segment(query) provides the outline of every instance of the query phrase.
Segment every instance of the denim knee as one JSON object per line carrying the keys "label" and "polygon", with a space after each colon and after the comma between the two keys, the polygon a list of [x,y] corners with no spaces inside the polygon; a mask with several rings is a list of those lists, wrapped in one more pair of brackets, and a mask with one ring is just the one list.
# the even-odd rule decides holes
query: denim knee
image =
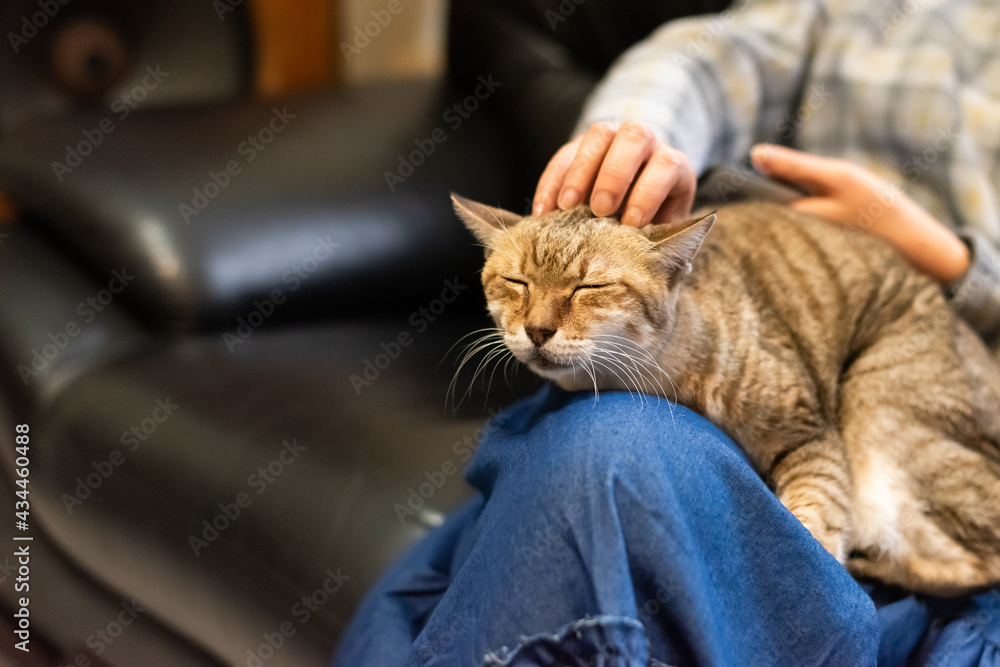
{"label": "denim knee", "polygon": [[470,482],[488,497],[497,482],[509,482],[558,504],[578,495],[592,495],[596,489],[622,484],[639,488],[654,484],[658,488],[675,483],[684,486],[719,465],[742,465],[742,453],[721,431],[700,415],[664,399],[613,392],[602,394],[596,402],[592,394],[563,392],[554,388],[540,402],[515,406],[511,413],[502,415],[481,444],[467,474]]}

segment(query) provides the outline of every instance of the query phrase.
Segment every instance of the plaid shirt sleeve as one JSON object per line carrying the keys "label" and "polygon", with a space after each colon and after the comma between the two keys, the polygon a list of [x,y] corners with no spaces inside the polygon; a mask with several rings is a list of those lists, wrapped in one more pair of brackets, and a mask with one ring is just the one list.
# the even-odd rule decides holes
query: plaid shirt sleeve
{"label": "plaid shirt sleeve", "polygon": [[983,339],[991,348],[996,357],[1000,351],[1000,267],[997,250],[991,242],[981,233],[969,230],[963,230],[958,234],[970,249],[970,266],[965,275],[947,290],[947,295],[952,306],[961,317],[976,330]]}
{"label": "plaid shirt sleeve", "polygon": [[626,120],[643,120],[667,143],[685,153],[699,174],[709,165],[743,159],[754,141],[778,139],[798,100],[814,40],[825,20],[823,5],[819,0],[762,0],[750,3],[743,0],[722,14],[684,19],[667,23],[621,57],[590,98],[574,132],[579,135],[597,120],[619,125]]}

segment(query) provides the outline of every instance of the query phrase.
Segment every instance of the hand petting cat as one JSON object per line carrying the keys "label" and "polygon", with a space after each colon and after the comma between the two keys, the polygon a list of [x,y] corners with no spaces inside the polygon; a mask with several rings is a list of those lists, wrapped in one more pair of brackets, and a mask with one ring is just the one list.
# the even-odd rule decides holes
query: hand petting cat
{"label": "hand petting cat", "polygon": [[918,270],[946,286],[962,276],[968,268],[970,260],[968,248],[955,233],[935,218],[897,187],[866,169],[845,160],[818,156],[776,145],[760,144],[753,148],[751,155],[755,167],[764,175],[799,186],[811,194],[791,204],[792,208],[817,215],[841,224],[855,227],[871,235],[882,237],[895,247]]}
{"label": "hand petting cat", "polygon": [[611,124],[598,122],[591,126],[586,133],[563,146],[549,162],[539,181],[533,201],[533,214],[537,216],[560,208],[565,210],[587,202],[596,216],[611,216],[625,204],[621,220],[624,224],[635,227],[685,218],[690,214],[696,187],[696,174],[686,156],[657,139],[653,131],[644,123],[629,120],[616,130]]}
{"label": "hand petting cat", "polygon": [[[622,209],[622,223],[636,228],[689,217],[697,183],[695,171],[685,155],[658,140],[647,124],[630,120],[616,129],[610,123],[594,123],[586,133],[559,148],[540,177],[533,201],[534,216],[588,202],[595,215],[607,217]],[[752,158],[757,169],[769,176],[801,187],[811,194],[791,206],[888,240],[919,270],[945,286],[962,277],[971,262],[967,248],[960,238],[900,190],[868,170],[843,160],[817,156],[778,146],[763,144],[753,147]]]}

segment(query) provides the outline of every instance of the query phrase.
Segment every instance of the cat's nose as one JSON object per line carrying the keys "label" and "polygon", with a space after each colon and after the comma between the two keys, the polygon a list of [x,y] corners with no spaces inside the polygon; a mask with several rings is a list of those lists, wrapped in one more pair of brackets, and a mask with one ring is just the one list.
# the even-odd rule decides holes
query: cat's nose
{"label": "cat's nose", "polygon": [[525,326],[525,331],[528,336],[536,347],[540,347],[556,333],[557,330],[531,326]]}

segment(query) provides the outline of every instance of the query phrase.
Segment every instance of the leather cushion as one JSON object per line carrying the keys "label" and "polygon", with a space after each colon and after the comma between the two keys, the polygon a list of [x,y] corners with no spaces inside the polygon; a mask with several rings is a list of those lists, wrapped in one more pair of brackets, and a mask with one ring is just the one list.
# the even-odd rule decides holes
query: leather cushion
{"label": "leather cushion", "polygon": [[[448,190],[494,203],[518,207],[509,176],[514,171],[485,100],[464,98],[436,81],[416,81],[347,88],[301,97],[135,114],[117,123],[99,115],[22,126],[0,145],[0,186],[41,225],[80,254],[88,267],[101,274],[125,267],[138,277],[123,298],[156,327],[176,331],[199,329],[234,330],[280,290],[285,299],[266,319],[329,318],[380,310],[387,303],[404,303],[459,270],[475,270],[483,258],[451,211]],[[78,160],[69,153],[89,152]]]}

